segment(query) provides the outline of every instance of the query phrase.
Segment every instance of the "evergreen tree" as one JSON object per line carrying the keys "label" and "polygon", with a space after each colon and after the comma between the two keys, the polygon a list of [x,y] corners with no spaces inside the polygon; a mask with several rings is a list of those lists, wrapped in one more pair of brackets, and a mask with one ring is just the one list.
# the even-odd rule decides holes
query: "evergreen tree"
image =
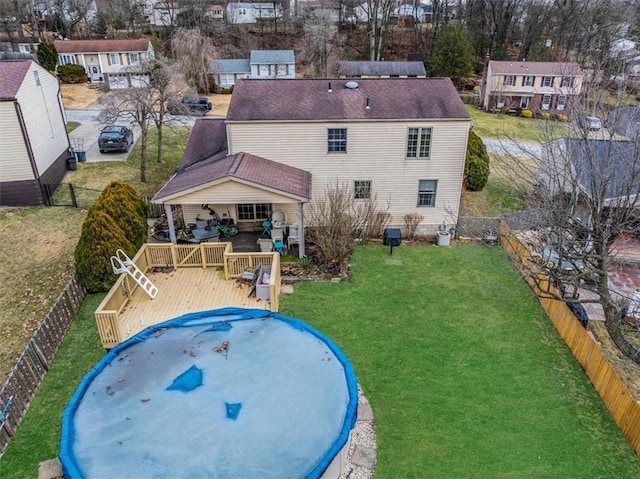
{"label": "evergreen tree", "polygon": [[444,27],[434,42],[429,63],[429,72],[430,76],[439,77],[450,77],[456,84],[469,77],[472,73],[473,63],[472,49],[465,30],[461,26],[451,23]]}
{"label": "evergreen tree", "polygon": [[44,41],[39,44],[37,48],[36,54],[38,62],[42,67],[51,72],[53,72],[56,70],[56,66],[58,62],[58,53],[54,43],[52,42]]}
{"label": "evergreen tree", "polygon": [[481,191],[487,184],[490,171],[490,160],[485,146],[481,138],[471,130],[469,133],[467,151],[464,172],[464,184],[466,189],[472,191]]}

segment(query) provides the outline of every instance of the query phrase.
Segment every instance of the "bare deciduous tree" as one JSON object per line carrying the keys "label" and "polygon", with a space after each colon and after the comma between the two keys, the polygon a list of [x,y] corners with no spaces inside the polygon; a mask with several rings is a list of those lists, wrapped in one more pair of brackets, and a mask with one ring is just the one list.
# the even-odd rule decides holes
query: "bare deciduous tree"
{"label": "bare deciduous tree", "polygon": [[337,28],[333,23],[331,19],[329,10],[316,10],[310,16],[304,24],[305,41],[304,46],[304,53],[308,62],[313,65],[316,76],[330,76],[329,72],[330,56],[337,57],[339,54],[339,49],[333,47],[333,42],[337,35]]}
{"label": "bare deciduous tree", "polygon": [[187,83],[200,92],[208,92],[210,89],[210,83],[208,73],[208,69],[211,61],[215,56],[215,50],[210,39],[204,35],[199,29],[180,29],[176,31],[171,43],[173,54]]}

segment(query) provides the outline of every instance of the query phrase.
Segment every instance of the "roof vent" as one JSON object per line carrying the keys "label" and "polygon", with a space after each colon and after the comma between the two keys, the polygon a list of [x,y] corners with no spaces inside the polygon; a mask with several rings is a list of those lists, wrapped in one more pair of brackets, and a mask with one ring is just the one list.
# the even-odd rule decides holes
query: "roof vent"
{"label": "roof vent", "polygon": [[354,81],[348,81],[347,83],[346,81],[345,87],[350,90],[354,90],[358,89],[358,83]]}

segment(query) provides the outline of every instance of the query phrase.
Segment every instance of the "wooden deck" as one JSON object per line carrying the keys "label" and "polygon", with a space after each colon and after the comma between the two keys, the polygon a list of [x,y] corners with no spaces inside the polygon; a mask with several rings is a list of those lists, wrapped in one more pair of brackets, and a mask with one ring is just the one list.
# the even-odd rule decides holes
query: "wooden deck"
{"label": "wooden deck", "polygon": [[265,301],[257,301],[254,294],[249,298],[250,286],[237,279],[224,280],[223,270],[215,268],[178,268],[166,273],[162,272],[150,272],[146,275],[158,289],[158,294],[153,300],[140,288],[136,289],[129,302],[120,314],[119,321],[123,328],[123,333],[128,337],[136,334],[147,327],[182,315],[187,313],[233,306],[233,307],[270,309],[270,303]]}
{"label": "wooden deck", "polygon": [[[139,250],[125,274],[121,274],[95,312],[97,324],[103,347],[109,349],[147,327],[192,312],[226,307],[257,308],[278,312],[278,297],[280,290],[280,256],[276,253],[234,253],[232,243],[203,243],[196,245],[151,244],[147,243]],[[249,297],[251,285],[241,284],[240,278],[243,272],[254,272],[259,266],[270,267],[271,274],[262,278],[268,282],[258,285],[260,294],[271,301],[257,301],[255,296]],[[153,300],[144,290],[143,283],[147,286],[155,286],[158,292]],[[147,282],[143,275],[141,284],[136,272],[143,272],[153,285]]]}

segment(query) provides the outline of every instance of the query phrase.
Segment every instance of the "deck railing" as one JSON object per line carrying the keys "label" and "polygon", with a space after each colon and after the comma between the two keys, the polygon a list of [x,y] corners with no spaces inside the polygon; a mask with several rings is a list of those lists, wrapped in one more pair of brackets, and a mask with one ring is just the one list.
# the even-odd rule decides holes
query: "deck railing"
{"label": "deck railing", "polygon": [[[234,253],[232,243],[203,243],[195,245],[154,244],[148,243],[143,245],[132,260],[141,271],[146,272],[155,268],[215,268],[223,270],[226,280],[238,278],[246,271],[252,271],[260,264],[273,266],[269,287],[270,293],[270,309],[277,312],[279,308],[278,295],[280,291],[280,258],[278,253]],[[126,338],[127,334],[122,328],[119,317],[138,288],[137,284],[128,274],[123,274],[117,280],[95,312],[98,331],[105,349],[110,349]]]}
{"label": "deck railing", "polygon": [[[614,420],[636,452],[640,456],[640,404],[636,402],[627,389],[625,385],[602,352],[600,347],[588,334],[564,302],[550,297],[557,292],[546,277],[540,273],[535,282],[530,275],[523,275],[534,293],[538,295],[541,304],[558,332],[570,350],[589,378]],[[516,267],[528,263],[527,259],[531,257],[531,253],[512,232],[506,222],[501,222],[500,229],[500,240],[502,246],[510,257],[519,256],[514,261]]]}

